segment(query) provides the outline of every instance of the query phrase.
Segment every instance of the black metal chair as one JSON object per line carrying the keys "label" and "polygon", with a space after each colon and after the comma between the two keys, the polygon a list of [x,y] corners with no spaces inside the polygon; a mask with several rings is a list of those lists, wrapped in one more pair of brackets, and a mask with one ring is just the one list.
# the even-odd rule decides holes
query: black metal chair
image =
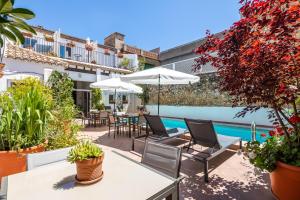
{"label": "black metal chair", "polygon": [[232,145],[239,142],[241,150],[242,146],[242,142],[241,138],[222,135],[217,134],[214,129],[212,121],[207,120],[184,119],[187,126],[191,135],[191,139],[187,148],[187,152],[189,151],[190,147],[197,144],[203,147],[208,147],[202,151],[196,151],[200,154],[192,155],[193,158],[200,161],[204,164],[204,178],[205,182],[208,182],[208,161],[215,157],[223,152]]}
{"label": "black metal chair", "polygon": [[[144,151],[141,162],[142,163],[173,178],[178,180],[177,181],[177,199],[179,199],[179,184],[183,177],[180,176],[181,158],[182,152],[181,148],[176,147],[150,141],[146,140]],[[171,197],[170,197],[166,199],[171,199]]]}
{"label": "black metal chair", "polygon": [[158,142],[160,141],[160,142],[171,138],[175,138],[187,133],[187,129],[177,128],[166,129],[159,115],[144,115],[145,118],[152,132],[152,134],[150,135],[147,130],[146,133],[147,134],[136,137],[135,136],[132,140],[132,150],[134,150],[134,143],[136,139],[144,137],[147,139],[148,138],[154,140]]}

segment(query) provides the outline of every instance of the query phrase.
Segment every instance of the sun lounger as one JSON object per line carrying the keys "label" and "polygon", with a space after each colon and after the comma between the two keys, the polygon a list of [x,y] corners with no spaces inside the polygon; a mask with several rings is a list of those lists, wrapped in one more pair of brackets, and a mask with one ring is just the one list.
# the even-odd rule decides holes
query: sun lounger
{"label": "sun lounger", "polygon": [[157,142],[160,142],[169,139],[178,137],[188,132],[186,129],[178,128],[166,129],[159,115],[144,115],[145,118],[152,132],[152,134],[146,133],[146,135],[139,136],[132,139],[132,150],[134,150],[134,141],[139,138],[145,137],[145,138],[153,140]]}
{"label": "sun lounger", "polygon": [[221,135],[216,133],[214,129],[212,121],[208,120],[200,120],[188,119],[184,119],[187,126],[191,135],[191,139],[189,144],[187,148],[187,153],[191,146],[197,144],[203,147],[208,147],[202,151],[198,151],[198,155],[192,155],[193,158],[200,161],[204,163],[204,176],[205,182],[208,182],[208,161],[212,159],[223,152],[232,145],[239,142],[240,148],[241,150],[242,146],[242,141],[240,137],[236,137]]}

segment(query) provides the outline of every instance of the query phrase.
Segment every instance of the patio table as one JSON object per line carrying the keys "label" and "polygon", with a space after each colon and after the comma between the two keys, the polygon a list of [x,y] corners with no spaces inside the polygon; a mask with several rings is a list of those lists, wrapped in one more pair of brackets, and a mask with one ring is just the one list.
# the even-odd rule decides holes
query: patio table
{"label": "patio table", "polygon": [[171,199],[177,199],[176,180],[144,165],[128,158],[116,152],[108,150],[104,150],[105,154],[103,165],[104,176],[102,180],[94,184],[86,186],[76,184],[74,178],[76,174],[76,165],[63,161],[47,165],[25,172],[8,176],[4,178],[2,182],[6,180],[7,188],[7,200],[38,200],[42,199],[45,200],[62,199],[83,200],[87,199],[92,200],[96,199],[111,200],[118,199],[127,200],[158,199],[166,198]]}
{"label": "patio table", "polygon": [[[117,111],[116,116],[119,118],[127,119],[129,129],[128,132],[130,139],[131,137],[131,127],[132,123],[131,122],[135,121],[132,119],[140,117],[139,116],[139,114],[135,113],[128,113],[126,114],[122,113],[118,113]],[[134,128],[133,131],[135,131],[135,126],[132,127]]]}

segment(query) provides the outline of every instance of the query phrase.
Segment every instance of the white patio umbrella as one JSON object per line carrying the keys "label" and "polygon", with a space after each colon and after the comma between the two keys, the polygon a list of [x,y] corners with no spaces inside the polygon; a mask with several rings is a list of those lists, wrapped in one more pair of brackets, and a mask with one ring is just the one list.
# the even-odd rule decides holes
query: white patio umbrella
{"label": "white patio umbrella", "polygon": [[[116,94],[117,92],[124,93],[128,93],[139,94],[143,92],[141,87],[135,85],[131,83],[125,82],[120,80],[120,78],[110,78],[112,79],[107,79],[105,80],[92,83],[90,85],[91,88],[99,88],[103,90],[105,90],[114,91],[115,95],[115,98],[116,98]],[[116,99],[115,99],[114,104],[114,110],[115,112],[115,107]]]}
{"label": "white patio umbrella", "polygon": [[173,70],[161,67],[153,67],[153,68],[137,72],[127,75],[121,76],[121,80],[129,82],[136,84],[141,84],[158,85],[158,113],[159,115],[160,97],[160,86],[163,85],[173,85],[188,84],[197,82],[201,79],[197,76],[196,76]]}

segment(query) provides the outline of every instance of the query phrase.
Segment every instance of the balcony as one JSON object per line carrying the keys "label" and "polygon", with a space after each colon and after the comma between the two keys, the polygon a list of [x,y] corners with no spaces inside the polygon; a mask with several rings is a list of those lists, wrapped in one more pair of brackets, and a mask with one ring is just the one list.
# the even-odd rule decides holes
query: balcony
{"label": "balcony", "polygon": [[34,51],[45,55],[67,59],[83,62],[90,63],[112,67],[117,67],[120,59],[116,57],[115,54],[110,54],[109,52],[105,53],[97,51],[98,50],[89,51],[85,48],[76,46],[74,43],[65,43],[54,41],[50,39],[46,39],[37,37],[30,37],[32,38],[25,37],[25,43],[21,46],[24,48],[30,49]]}

